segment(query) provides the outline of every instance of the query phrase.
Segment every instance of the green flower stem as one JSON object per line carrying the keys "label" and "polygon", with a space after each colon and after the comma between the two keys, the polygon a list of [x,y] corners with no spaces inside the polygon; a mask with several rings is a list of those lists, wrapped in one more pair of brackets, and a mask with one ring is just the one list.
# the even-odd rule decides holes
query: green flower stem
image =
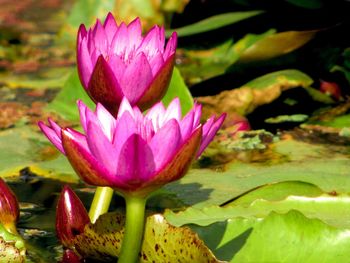
{"label": "green flower stem", "polygon": [[105,213],[108,212],[108,211],[112,197],[114,192],[112,188],[108,187],[97,187],[94,196],[89,212],[89,216],[92,223],[95,223],[97,219],[100,215]]}
{"label": "green flower stem", "polygon": [[133,197],[135,196],[129,196],[125,197],[126,205],[126,218],[124,236],[122,243],[121,251],[119,257],[118,263],[133,263],[138,262],[138,258],[142,243],[143,234],[144,230],[145,212],[145,206],[147,198]]}

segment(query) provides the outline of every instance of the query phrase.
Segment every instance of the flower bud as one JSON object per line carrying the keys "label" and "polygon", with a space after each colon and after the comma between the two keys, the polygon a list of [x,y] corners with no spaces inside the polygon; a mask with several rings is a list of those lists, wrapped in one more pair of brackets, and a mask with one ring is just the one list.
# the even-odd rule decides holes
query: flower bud
{"label": "flower bud", "polygon": [[16,230],[15,225],[19,217],[19,207],[17,199],[15,195],[12,191],[3,180],[3,179],[0,178],[0,223],[10,232],[14,234],[16,234]]}
{"label": "flower bud", "polygon": [[56,229],[57,235],[64,247],[69,247],[71,243],[75,236],[81,234],[84,230],[86,224],[91,223],[87,212],[84,206],[78,197],[71,189],[69,186],[65,185],[61,193],[60,197],[58,201],[56,212]]}

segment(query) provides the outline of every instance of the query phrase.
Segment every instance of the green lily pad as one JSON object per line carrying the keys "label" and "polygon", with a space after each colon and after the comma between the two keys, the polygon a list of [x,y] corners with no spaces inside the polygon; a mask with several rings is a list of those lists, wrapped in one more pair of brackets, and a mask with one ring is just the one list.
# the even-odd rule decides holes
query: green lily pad
{"label": "green lily pad", "polygon": [[301,213],[297,211],[291,211],[286,214],[280,214],[273,212],[263,219],[250,219],[237,217],[205,227],[191,226],[212,250],[215,255],[219,258],[231,262],[249,262],[260,263],[281,262],[285,263],[304,262],[316,263],[323,262],[346,262],[350,255],[350,251],[348,248],[350,244],[349,230],[343,228],[339,229],[328,225],[320,220],[307,218]]}
{"label": "green lily pad", "polygon": [[287,136],[270,144],[265,149],[249,150],[232,152],[232,149],[227,150],[221,149],[218,154],[220,156],[224,155],[226,164],[221,165],[217,164],[212,167],[198,169],[198,168],[191,169],[188,174],[179,181],[166,185],[164,188],[173,193],[182,201],[187,205],[191,205],[199,208],[211,205],[221,205],[246,192],[259,186],[270,183],[286,181],[301,181],[310,183],[315,185],[326,192],[348,193],[350,188],[348,167],[349,163],[349,148],[346,146],[335,146],[331,144],[313,144],[295,140]]}
{"label": "green lily pad", "polygon": [[191,207],[183,211],[176,213],[169,210],[165,213],[167,219],[172,225],[179,226],[189,224],[194,224],[204,226],[220,221],[224,221],[234,217],[242,216],[248,218],[264,218],[272,211],[280,213],[285,213],[291,210],[297,210],[301,212],[308,218],[318,218],[330,225],[337,227],[350,228],[350,196],[347,194],[325,193],[319,188],[314,185],[306,183],[291,181],[273,184],[269,184],[250,191],[235,199],[223,207],[211,206],[198,209]]}
{"label": "green lily pad", "polygon": [[[191,261],[196,262],[220,262],[204,244],[198,237],[198,236],[187,227],[177,228],[168,224],[162,215],[157,214],[147,217],[142,247],[140,255],[140,262],[174,262],[178,260],[182,262],[187,262]],[[85,257],[99,259],[116,258],[120,252],[121,243],[123,235],[125,219],[123,215],[116,213],[108,213],[99,217],[95,224],[91,224],[86,226],[83,233],[75,237],[72,241],[72,247]]]}
{"label": "green lily pad", "polygon": [[30,127],[19,127],[6,130],[0,132],[0,149],[4,149],[0,153],[0,177],[5,177],[18,176],[23,168],[27,168],[32,172],[41,176],[68,182],[77,182],[78,178],[71,167],[65,156],[61,154],[49,143],[44,135],[38,131],[33,131]]}

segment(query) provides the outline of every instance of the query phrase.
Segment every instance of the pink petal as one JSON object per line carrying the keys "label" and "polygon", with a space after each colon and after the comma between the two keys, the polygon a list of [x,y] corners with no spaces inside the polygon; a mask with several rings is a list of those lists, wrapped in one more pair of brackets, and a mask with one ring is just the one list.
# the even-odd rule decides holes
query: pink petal
{"label": "pink petal", "polygon": [[110,12],[109,12],[104,22],[103,26],[105,30],[106,35],[108,40],[108,44],[111,45],[113,38],[115,34],[118,29],[118,27],[114,17],[112,13]]}
{"label": "pink petal", "polygon": [[50,118],[48,118],[48,121],[52,129],[53,129],[60,139],[61,139],[61,129],[62,131],[61,127]]}
{"label": "pink petal", "polygon": [[175,32],[173,32],[170,38],[167,43],[163,56],[165,61],[176,52],[177,40],[177,33]]}
{"label": "pink petal", "polygon": [[44,134],[49,140],[61,153],[65,154],[65,152],[62,145],[62,141],[60,137],[53,128],[50,127],[45,125],[44,123],[40,121],[38,124],[39,127]]}
{"label": "pink petal", "polygon": [[144,38],[140,46],[140,51],[144,52],[148,58],[150,58],[154,56],[156,52],[160,50],[160,46],[162,46],[162,44],[160,42],[160,36],[161,38],[160,30],[159,26],[155,25],[147,34]]}
{"label": "pink petal", "polygon": [[68,128],[66,128],[65,131],[71,134],[72,138],[82,147],[88,151],[89,151],[87,142],[86,137],[85,135],[75,130]]}
{"label": "pink petal", "polygon": [[155,166],[152,151],[145,141],[138,135],[134,134],[135,135],[130,136],[127,140],[123,145],[120,152],[118,160],[117,176],[119,177],[132,188],[134,187],[136,189],[144,182],[148,180],[155,171]]}
{"label": "pink petal", "polygon": [[118,119],[116,120],[121,119],[122,115],[126,112],[127,112],[133,117],[134,117],[134,113],[133,109],[130,104],[127,98],[125,97],[124,96],[119,107],[117,118]]}
{"label": "pink petal", "polygon": [[62,138],[63,146],[65,150],[67,158],[78,175],[87,183],[92,185],[103,186],[112,186],[111,182],[115,177],[115,175],[110,173],[92,154],[83,147],[81,145],[68,131],[62,130]]}
{"label": "pink petal", "polygon": [[173,156],[178,148],[181,142],[181,134],[179,125],[177,121],[172,119],[156,132],[149,144],[152,150],[154,157],[154,161],[156,166],[156,170],[159,171],[162,167],[166,165]]}
{"label": "pink petal", "polygon": [[82,40],[82,39],[87,37],[87,32],[84,24],[81,24],[79,27],[78,31],[77,44],[77,48],[79,44]]}
{"label": "pink petal", "polygon": [[166,111],[166,110],[162,102],[159,102],[153,106],[147,113],[145,117],[146,118],[151,120],[153,124],[154,130],[156,131],[160,128],[161,124],[161,121]]}
{"label": "pink petal", "polygon": [[181,122],[180,126],[181,128],[181,132],[182,140],[186,140],[191,134],[193,130],[194,114],[194,110],[190,110],[192,111],[188,112]]}
{"label": "pink petal", "polygon": [[116,124],[116,122],[113,116],[99,103],[97,103],[96,112],[97,117],[100,123],[104,133],[110,141],[112,141]]}
{"label": "pink petal", "polygon": [[139,18],[136,18],[128,25],[127,30],[128,28],[129,44],[129,51],[133,51],[137,49],[139,46],[142,40],[142,30],[141,23]]}
{"label": "pink petal", "polygon": [[80,100],[77,101],[80,117],[80,122],[82,126],[85,133],[87,132],[87,123],[86,112],[91,110],[89,109],[88,109],[86,105]]}
{"label": "pink petal", "polygon": [[159,51],[162,53],[164,53],[165,37],[165,30],[163,26],[161,28],[160,26],[159,33]]}
{"label": "pink petal", "polygon": [[105,57],[107,56],[108,48],[108,41],[107,36],[105,32],[104,28],[101,23],[100,20],[97,20],[96,25],[94,29],[94,42],[96,50],[98,50],[101,55],[102,53]]}
{"label": "pink petal", "polygon": [[93,122],[89,122],[88,125],[87,138],[87,142],[90,150],[93,156],[107,169],[110,174],[115,174],[116,170],[118,157],[114,147],[111,142],[106,136],[102,130],[100,126]]}
{"label": "pink petal", "polygon": [[190,137],[184,142],[182,144],[175,154],[163,168],[151,177],[153,178],[143,185],[144,189],[152,190],[156,189],[165,184],[179,179],[184,176],[187,170],[188,170],[198,148],[200,143],[202,130],[200,125],[196,130],[194,130]]}
{"label": "pink petal", "polygon": [[146,56],[141,52],[130,64],[125,71],[122,80],[120,81],[120,85],[122,89],[124,94],[128,99],[131,105],[136,104],[145,91],[149,86],[152,79],[152,73],[151,68],[147,60]]}
{"label": "pink petal", "polygon": [[82,84],[86,90],[88,86],[88,85],[92,72],[93,69],[91,60],[90,55],[88,51],[87,44],[87,39],[85,38],[80,42],[78,43],[77,50],[77,64],[79,76],[82,83]]}
{"label": "pink petal", "polygon": [[193,129],[197,127],[198,127],[199,124],[200,126],[200,120],[202,112],[202,105],[200,104],[195,103],[193,108],[194,114]]}
{"label": "pink petal", "polygon": [[182,120],[181,119],[181,108],[180,101],[178,97],[174,98],[176,99],[173,99],[167,108],[164,116],[162,122],[165,123],[169,120],[171,119],[175,119],[178,121]]}
{"label": "pink petal", "polygon": [[117,119],[117,123],[116,125],[114,137],[113,144],[117,152],[119,152],[122,146],[128,138],[134,134],[138,134],[137,125],[133,117],[129,112],[125,112],[121,117]]}
{"label": "pink petal", "polygon": [[116,79],[120,82],[120,81],[123,77],[124,73],[126,69],[126,66],[123,60],[117,55],[112,54],[109,58],[108,63],[114,74]]}
{"label": "pink petal", "polygon": [[163,56],[162,53],[158,52],[157,52],[154,57],[152,57],[149,63],[151,65],[152,71],[152,75],[154,76],[158,73],[159,69],[163,66],[164,62]]}
{"label": "pink petal", "polygon": [[126,25],[123,23],[122,22],[112,41],[111,48],[112,52],[117,55],[123,57],[125,57],[125,55],[129,42],[128,31]]}
{"label": "pink petal", "polygon": [[214,116],[211,117],[203,126],[203,132],[201,144],[196,156],[198,158],[209,144],[213,139],[217,132],[221,126],[224,120],[225,120],[226,114],[222,114],[219,118],[214,121]]}

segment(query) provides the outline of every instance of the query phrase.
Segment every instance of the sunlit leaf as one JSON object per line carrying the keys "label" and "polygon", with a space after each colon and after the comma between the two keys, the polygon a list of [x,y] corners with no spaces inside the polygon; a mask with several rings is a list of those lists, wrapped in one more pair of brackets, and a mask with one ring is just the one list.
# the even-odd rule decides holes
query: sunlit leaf
{"label": "sunlit leaf", "polygon": [[217,257],[234,263],[245,262],[268,263],[273,262],[292,263],[296,262],[323,263],[336,261],[345,263],[350,254],[348,247],[350,242],[349,230],[343,228],[339,229],[328,225],[317,219],[310,219],[306,217],[298,211],[291,211],[286,214],[271,213],[263,220],[260,219],[256,220],[238,217],[222,222],[216,223],[206,227],[191,226],[212,250]]}
{"label": "sunlit leaf", "polygon": [[[250,11],[234,12],[217,15],[205,19],[190,25],[175,29],[172,29],[172,31],[176,31],[179,37],[189,36],[192,35],[209,31],[223,27],[257,15],[263,13],[260,9],[255,11]],[[168,31],[165,33],[169,36],[172,32]]]}
{"label": "sunlit leaf", "polygon": [[208,116],[214,112],[237,112],[242,115],[245,115],[251,112],[259,106],[270,103],[281,95],[283,91],[297,87],[308,88],[314,81],[307,75],[300,71],[293,69],[288,69],[267,74],[257,78],[236,89],[221,92],[220,94],[214,96],[202,97],[198,98],[199,102],[205,105],[205,108],[209,111],[207,114]]}
{"label": "sunlit leaf", "polygon": [[172,224],[176,226],[191,224],[206,226],[219,221],[224,221],[234,217],[259,218],[264,218],[272,211],[280,213],[285,213],[291,210],[297,210],[301,212],[306,216],[310,218],[318,218],[330,225],[337,227],[350,228],[350,196],[347,194],[338,194],[335,192],[325,193],[319,188],[314,185],[301,182],[291,181],[262,186],[247,192],[223,207],[213,206],[205,207],[201,209],[190,207],[183,211],[176,213],[169,210],[165,213],[167,220]]}
{"label": "sunlit leaf", "polygon": [[286,54],[295,50],[302,46],[311,40],[315,35],[317,31],[315,29],[310,31],[290,31],[278,33],[267,37],[262,39],[258,41],[243,52],[240,57],[239,62],[246,62],[270,59],[279,56]]}
{"label": "sunlit leaf", "polygon": [[183,115],[189,111],[192,108],[193,104],[193,100],[192,96],[183,79],[179,70],[175,67],[173,73],[172,78],[165,96],[163,97],[162,102],[166,105],[168,105],[176,96],[180,99],[182,110]]}
{"label": "sunlit leaf", "polygon": [[286,136],[286,138],[270,144],[265,150],[257,149],[256,151],[246,150],[234,151],[230,147],[225,151],[226,146],[217,151],[218,157],[224,158],[225,164],[221,165],[217,165],[213,164],[212,169],[197,168],[190,170],[188,174],[179,181],[165,186],[164,188],[174,194],[184,203],[199,208],[211,205],[221,205],[246,192],[261,185],[277,182],[296,180],[311,183],[315,185],[327,193],[334,191],[339,194],[343,193],[347,193],[350,186],[348,170],[348,147],[339,145],[335,147],[331,144],[315,144],[299,141]]}

